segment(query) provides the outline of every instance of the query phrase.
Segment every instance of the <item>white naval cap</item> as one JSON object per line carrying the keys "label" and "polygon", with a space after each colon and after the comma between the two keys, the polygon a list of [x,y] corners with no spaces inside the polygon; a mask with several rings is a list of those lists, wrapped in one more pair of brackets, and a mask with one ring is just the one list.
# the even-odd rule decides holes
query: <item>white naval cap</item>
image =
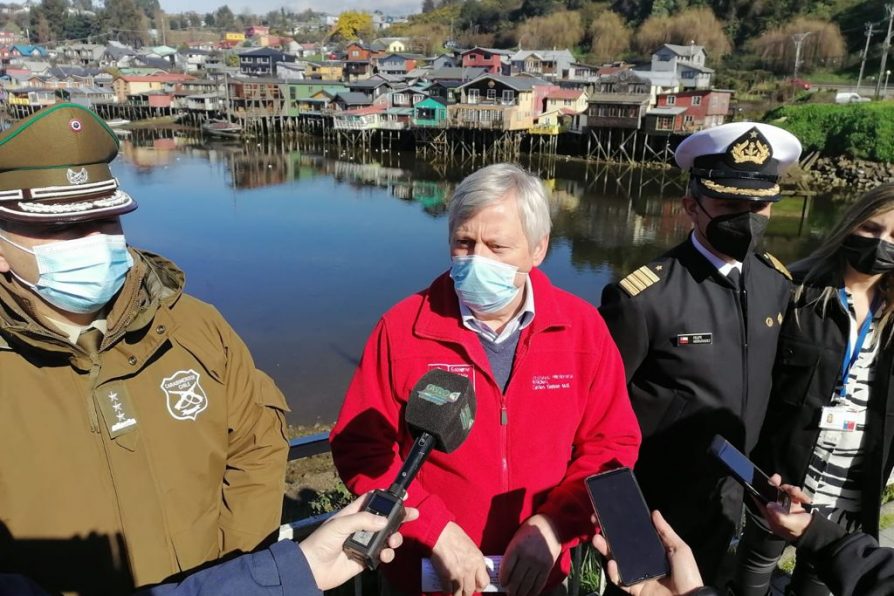
{"label": "white naval cap", "polygon": [[776,126],[752,122],[735,122],[700,131],[686,138],[678,147],[675,153],[675,159],[680,169],[689,171],[699,193],[713,198],[761,201],[777,201],[781,198],[778,180],[784,170],[797,161],[801,152],[801,144],[793,134]]}

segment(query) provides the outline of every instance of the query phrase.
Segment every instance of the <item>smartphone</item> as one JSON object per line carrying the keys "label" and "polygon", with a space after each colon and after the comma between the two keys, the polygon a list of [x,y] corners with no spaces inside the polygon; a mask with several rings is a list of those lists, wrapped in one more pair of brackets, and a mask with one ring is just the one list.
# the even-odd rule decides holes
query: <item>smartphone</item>
{"label": "smartphone", "polygon": [[586,484],[603,535],[608,543],[619,572],[621,585],[630,586],[648,579],[663,577],[669,573],[666,551],[652,523],[650,512],[631,469],[624,467],[587,477]]}
{"label": "smartphone", "polygon": [[734,478],[752,495],[765,504],[772,502],[780,503],[788,512],[790,505],[790,499],[786,494],[770,483],[768,476],[754,465],[747,457],[720,435],[715,436],[708,451],[719,459],[729,471]]}

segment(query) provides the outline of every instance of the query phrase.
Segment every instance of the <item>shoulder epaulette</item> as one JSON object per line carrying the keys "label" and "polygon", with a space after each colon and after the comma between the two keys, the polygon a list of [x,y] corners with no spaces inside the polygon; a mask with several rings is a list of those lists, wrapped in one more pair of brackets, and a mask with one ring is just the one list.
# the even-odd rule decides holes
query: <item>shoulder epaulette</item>
{"label": "shoulder epaulette", "polygon": [[648,266],[643,266],[629,274],[619,282],[619,286],[630,296],[635,296],[647,288],[651,286],[660,280],[659,276]]}
{"label": "shoulder epaulette", "polygon": [[778,271],[788,279],[792,281],[792,276],[790,272],[784,264],[778,259],[767,251],[760,256],[771,266]]}

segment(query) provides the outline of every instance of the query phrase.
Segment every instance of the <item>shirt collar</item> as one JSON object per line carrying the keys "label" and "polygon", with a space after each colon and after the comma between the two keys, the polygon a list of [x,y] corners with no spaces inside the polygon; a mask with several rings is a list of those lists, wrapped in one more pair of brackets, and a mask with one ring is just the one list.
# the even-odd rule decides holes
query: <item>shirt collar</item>
{"label": "shirt collar", "polygon": [[690,235],[690,239],[695,249],[711,263],[718,271],[721,275],[726,276],[734,269],[742,273],[742,263],[739,261],[728,262],[720,258],[715,255],[703,245],[699,241],[696,234],[693,231]]}
{"label": "shirt collar", "polygon": [[524,289],[524,300],[522,310],[506,324],[499,335],[490,327],[477,319],[472,311],[457,297],[461,318],[465,327],[495,343],[500,343],[517,331],[526,328],[534,319],[535,311],[533,286],[530,279],[530,275],[527,274]]}
{"label": "shirt collar", "polygon": [[97,328],[104,336],[107,332],[107,318],[96,319],[91,324],[84,326],[46,316],[43,317],[64,336],[66,337],[71,344],[76,344],[81,334],[82,333],[92,328]]}

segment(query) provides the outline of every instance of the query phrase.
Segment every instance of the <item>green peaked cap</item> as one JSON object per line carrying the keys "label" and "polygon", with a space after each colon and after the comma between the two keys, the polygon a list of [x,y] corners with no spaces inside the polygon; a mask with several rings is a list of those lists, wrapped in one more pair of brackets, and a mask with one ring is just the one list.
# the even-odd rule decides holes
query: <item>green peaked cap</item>
{"label": "green peaked cap", "polygon": [[96,113],[77,104],[61,103],[41,110],[0,134],[0,219],[29,223],[69,223],[119,215],[137,209],[137,203],[120,188],[108,165],[117,155],[119,142],[114,133]]}

